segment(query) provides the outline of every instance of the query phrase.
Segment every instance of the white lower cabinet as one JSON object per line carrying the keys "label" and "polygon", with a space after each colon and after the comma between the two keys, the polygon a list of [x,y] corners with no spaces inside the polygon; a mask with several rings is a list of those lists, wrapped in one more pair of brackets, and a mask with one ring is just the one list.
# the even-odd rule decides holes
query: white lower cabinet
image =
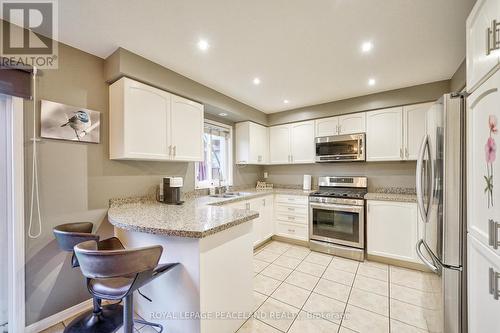
{"label": "white lower cabinet", "polygon": [[226,206],[238,209],[254,210],[259,212],[259,217],[253,220],[253,225],[254,247],[258,246],[263,242],[275,235],[293,239],[307,241],[309,236],[308,217],[308,196],[286,195],[275,195],[271,194],[262,197],[254,198],[247,200],[238,201],[234,203],[227,204]]}
{"label": "white lower cabinet", "polygon": [[254,246],[257,246],[264,241],[270,238],[274,235],[273,208],[274,195],[267,195],[267,196],[250,199],[229,204],[227,206],[238,209],[244,209],[251,210],[259,212],[259,217],[253,220],[253,230]]}
{"label": "white lower cabinet", "polygon": [[307,241],[309,236],[308,227],[308,196],[280,195],[276,195],[274,210],[274,215],[276,235],[299,240]]}
{"label": "white lower cabinet", "polygon": [[499,328],[500,300],[499,294],[500,282],[500,257],[481,243],[481,242],[469,234],[467,247],[468,259],[468,332],[498,332]]}
{"label": "white lower cabinet", "polygon": [[416,203],[385,201],[367,200],[367,254],[373,255],[411,262],[421,263],[416,253],[415,247],[419,237],[419,231],[422,222],[419,217]]}

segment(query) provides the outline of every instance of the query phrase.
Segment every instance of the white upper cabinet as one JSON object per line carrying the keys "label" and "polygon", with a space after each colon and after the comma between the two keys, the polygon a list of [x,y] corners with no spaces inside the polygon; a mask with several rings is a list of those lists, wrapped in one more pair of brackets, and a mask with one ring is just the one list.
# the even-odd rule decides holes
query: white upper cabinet
{"label": "white upper cabinet", "polygon": [[245,122],[237,123],[235,127],[236,153],[236,164],[265,164],[269,163],[269,130],[267,127],[248,121]]}
{"label": "white upper cabinet", "polygon": [[175,95],[172,96],[170,128],[172,152],[172,159],[180,161],[203,161],[203,139],[204,117],[203,115],[204,109],[203,105]]}
{"label": "white upper cabinet", "polygon": [[342,135],[362,133],[366,131],[366,112],[357,113],[344,115],[338,117],[338,134]]}
{"label": "white upper cabinet", "polygon": [[366,115],[366,129],[367,161],[387,161],[410,160],[416,160],[422,140],[426,132],[426,120],[427,110],[431,107],[432,103],[422,103],[403,107],[397,107],[367,112]]}
{"label": "white upper cabinet", "polygon": [[366,112],[360,112],[358,113],[350,114],[334,117],[324,118],[315,120],[315,136],[318,137],[327,136],[342,135],[360,133],[364,133],[366,130]]}
{"label": "white upper cabinet", "polygon": [[328,118],[324,118],[315,120],[315,136],[317,137],[330,136],[337,135],[338,133],[339,117],[330,117]]}
{"label": "white upper cabinet", "polygon": [[270,164],[286,164],[291,163],[290,144],[290,134],[291,130],[290,125],[279,125],[270,127],[269,131],[270,155]]}
{"label": "white upper cabinet", "polygon": [[500,118],[500,71],[496,73],[486,81],[467,98],[468,107],[467,112],[467,166],[468,173],[467,180],[468,184],[467,190],[468,200],[467,219],[468,231],[477,239],[500,255],[500,246],[496,249],[491,245],[496,237],[500,242],[500,230],[493,230],[494,223],[500,223],[500,163],[498,153],[495,159],[495,142],[497,146],[500,141],[500,131],[498,131]]}
{"label": "white upper cabinet", "polygon": [[[482,79],[498,64],[499,60],[500,51],[496,50],[488,53],[488,45],[492,46],[495,42],[500,41],[500,33],[492,33],[497,27],[492,30],[493,19],[500,23],[500,2],[496,0],[478,0],[470,14],[467,20],[466,29],[467,52],[466,56],[467,66],[467,90],[470,92],[474,90]],[[496,36],[496,41],[493,41],[493,36]]]}
{"label": "white upper cabinet", "polygon": [[202,144],[203,128],[203,105],[171,94],[167,92],[127,78],[122,78],[110,86],[110,159],[137,160],[149,160],[166,161],[170,160],[187,161],[197,161],[203,159],[203,148]]}
{"label": "white upper cabinet", "polygon": [[315,130],[314,121],[307,121],[290,124],[274,126],[270,127],[270,164],[299,164],[314,163],[315,158],[314,131]]}
{"label": "white upper cabinet", "polygon": [[315,163],[315,154],[314,131],[314,121],[306,121],[304,122],[294,123],[290,125],[291,129],[290,134],[291,132],[291,162],[295,164]]}
{"label": "white upper cabinet", "polygon": [[403,112],[404,152],[404,160],[417,160],[418,155],[421,143],[426,133],[426,119],[427,111],[432,105],[432,103],[422,103],[403,107]]}
{"label": "white upper cabinet", "polygon": [[390,161],[403,159],[403,146],[402,123],[403,112],[402,107],[395,107],[386,109],[367,112],[366,115],[366,137],[367,161]]}

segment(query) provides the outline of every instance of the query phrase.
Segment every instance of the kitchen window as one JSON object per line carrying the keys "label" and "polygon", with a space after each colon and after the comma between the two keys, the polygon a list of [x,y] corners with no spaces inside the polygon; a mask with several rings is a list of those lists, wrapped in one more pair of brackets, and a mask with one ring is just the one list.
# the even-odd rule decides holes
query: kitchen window
{"label": "kitchen window", "polygon": [[204,151],[204,162],[195,162],[195,187],[198,189],[215,187],[216,186],[232,185],[232,127],[227,125],[212,121],[206,120],[205,122],[203,139]]}

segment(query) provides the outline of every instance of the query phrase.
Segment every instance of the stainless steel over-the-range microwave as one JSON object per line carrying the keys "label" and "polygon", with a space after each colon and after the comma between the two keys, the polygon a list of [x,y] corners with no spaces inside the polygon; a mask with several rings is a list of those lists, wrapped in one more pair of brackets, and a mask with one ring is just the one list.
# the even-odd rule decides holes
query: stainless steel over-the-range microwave
{"label": "stainless steel over-the-range microwave", "polygon": [[315,162],[330,162],[353,161],[366,161],[365,152],[365,136],[364,132],[359,134],[340,135],[320,137],[316,137],[315,141],[316,153]]}

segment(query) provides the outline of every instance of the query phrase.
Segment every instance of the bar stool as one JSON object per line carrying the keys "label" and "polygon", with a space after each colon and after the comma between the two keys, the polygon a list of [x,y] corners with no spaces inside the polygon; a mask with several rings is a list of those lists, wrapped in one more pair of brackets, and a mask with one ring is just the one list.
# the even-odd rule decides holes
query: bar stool
{"label": "bar stool", "polygon": [[[94,333],[101,332],[109,333],[117,331],[123,325],[123,319],[121,315],[124,307],[119,304],[112,304],[101,306],[101,299],[93,296],[93,309],[85,312],[74,319],[71,323],[67,325],[64,331],[66,333]],[[100,236],[92,234],[93,224],[89,222],[78,222],[59,225],[54,228],[53,232],[61,250],[73,253],[71,263],[73,268],[79,267],[79,263],[73,249],[75,245],[89,240],[98,241]],[[123,246],[119,240],[113,237],[99,242],[100,249],[123,249]]]}
{"label": "bar stool", "polygon": [[[131,249],[107,250],[102,250],[99,242],[95,240],[91,240],[79,244],[74,247],[75,254],[80,264],[81,269],[83,273],[87,278],[87,284],[89,292],[97,298],[111,300],[124,300],[123,313],[123,321],[124,333],[133,333],[134,327],[133,292],[155,279],[174,268],[179,263],[162,264],[158,265],[163,249],[161,245]],[[163,326],[158,324],[136,319],[135,322],[159,328],[161,333],[163,330]]]}

